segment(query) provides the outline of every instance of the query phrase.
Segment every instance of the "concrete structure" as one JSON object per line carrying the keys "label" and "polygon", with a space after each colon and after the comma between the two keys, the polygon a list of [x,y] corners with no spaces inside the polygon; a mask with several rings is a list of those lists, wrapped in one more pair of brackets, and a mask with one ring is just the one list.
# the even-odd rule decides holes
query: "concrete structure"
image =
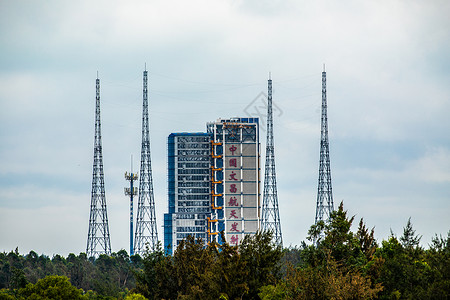
{"label": "concrete structure", "polygon": [[208,231],[209,241],[223,242],[220,235],[221,230],[225,232],[226,241],[232,245],[238,245],[247,234],[255,234],[259,228],[261,200],[260,189],[260,155],[259,132],[259,118],[232,118],[230,119],[220,119],[215,122],[208,123],[207,130],[212,136],[211,167],[211,206],[212,210],[211,217],[208,221]]}

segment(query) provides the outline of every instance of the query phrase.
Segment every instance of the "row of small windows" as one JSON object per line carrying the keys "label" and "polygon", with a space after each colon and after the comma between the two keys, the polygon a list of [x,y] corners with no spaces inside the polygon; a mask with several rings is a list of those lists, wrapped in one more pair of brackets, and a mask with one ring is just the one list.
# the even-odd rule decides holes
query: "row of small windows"
{"label": "row of small windows", "polygon": [[208,212],[210,211],[210,207],[197,207],[193,208],[187,207],[189,208],[183,207],[181,207],[177,210],[180,212],[198,212],[196,213],[204,212]]}
{"label": "row of small windows", "polygon": [[210,138],[208,137],[178,137],[178,143],[184,143],[201,142],[209,142]]}
{"label": "row of small windows", "polygon": [[210,163],[206,163],[200,162],[198,163],[178,163],[178,168],[208,168],[210,165]]}
{"label": "row of small windows", "polygon": [[181,149],[185,149],[190,148],[194,149],[198,148],[203,149],[208,149],[210,148],[210,144],[208,143],[200,144],[202,143],[185,143],[183,144],[178,144],[178,148]]}
{"label": "row of small windows", "polygon": [[183,219],[181,220],[191,219],[195,219],[195,214],[177,214],[177,219]]}
{"label": "row of small windows", "polygon": [[[176,219],[178,220],[182,220],[197,219],[202,221],[200,222],[206,222],[205,220],[209,215],[209,213],[205,214],[189,214],[180,213],[176,214]],[[197,223],[196,224],[197,226]]]}
{"label": "row of small windows", "polygon": [[179,181],[178,183],[178,187],[209,187],[209,182],[205,181],[201,182],[203,181],[198,182],[194,181],[182,182],[184,181]]}
{"label": "row of small windows", "polygon": [[189,175],[187,176],[178,176],[178,180],[181,181],[188,181],[186,180],[193,181],[209,181],[209,175]]}
{"label": "row of small windows", "polygon": [[209,200],[210,198],[209,194],[207,195],[178,195],[178,200]]}
{"label": "row of small windows", "polygon": [[196,156],[201,155],[209,155],[209,151],[207,150],[178,150],[178,155],[192,155]]}
{"label": "row of small windows", "polygon": [[178,161],[209,161],[210,159],[210,157],[208,156],[178,156]]}
{"label": "row of small windows", "polygon": [[209,169],[179,169],[178,172],[178,174],[207,174],[209,173]]}
{"label": "row of small windows", "polygon": [[205,231],[205,227],[191,226],[184,226],[182,227],[176,227],[177,232],[203,232]]}
{"label": "row of small windows", "polygon": [[179,201],[178,206],[209,206],[209,201]]}
{"label": "row of small windows", "polygon": [[179,188],[178,191],[179,194],[206,194],[210,192],[209,188]]}

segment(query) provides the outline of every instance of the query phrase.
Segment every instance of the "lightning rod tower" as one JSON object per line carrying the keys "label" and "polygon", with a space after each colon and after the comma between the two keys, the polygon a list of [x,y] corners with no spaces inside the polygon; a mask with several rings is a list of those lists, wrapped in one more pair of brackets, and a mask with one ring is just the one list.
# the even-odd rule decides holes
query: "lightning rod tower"
{"label": "lightning rod tower", "polygon": [[130,197],[130,256],[134,255],[133,238],[133,206],[134,198],[138,193],[138,188],[134,187],[134,183],[138,178],[138,174],[134,173],[133,174],[132,165],[132,158],[131,161],[131,173],[125,172],[125,179],[130,182],[130,187],[124,189],[125,195]]}
{"label": "lightning rod tower", "polygon": [[104,183],[103,162],[102,151],[101,132],[100,109],[100,81],[97,73],[96,86],[96,100],[95,123],[94,155],[92,185],[91,196],[90,215],[88,235],[86,252],[88,257],[97,257],[101,254],[105,254],[109,255],[111,253],[110,236],[108,223],[106,201]]}
{"label": "lightning rod tower", "polygon": [[268,101],[267,124],[266,156],[265,167],[265,173],[262,210],[261,227],[262,231],[272,231],[273,235],[273,239],[276,244],[282,246],[282,239],[281,224],[279,215],[277,191],[276,178],[274,149],[273,126],[272,97],[272,81],[269,75],[268,86]]}
{"label": "lightning rod tower", "polygon": [[139,186],[139,192],[137,213],[135,237],[134,250],[134,254],[144,254],[147,243],[151,250],[157,245],[158,237],[156,223],[155,208],[153,188],[151,162],[149,128],[148,106],[147,69],[143,73],[143,105],[142,128],[141,160]]}
{"label": "lightning rod tower", "polygon": [[320,156],[319,169],[318,189],[315,222],[316,225],[320,221],[325,221],[329,219],[331,213],[334,209],[333,199],[332,194],[331,171],[330,167],[329,146],[328,131],[327,108],[326,79],[325,65],[322,74],[322,103],[321,126]]}

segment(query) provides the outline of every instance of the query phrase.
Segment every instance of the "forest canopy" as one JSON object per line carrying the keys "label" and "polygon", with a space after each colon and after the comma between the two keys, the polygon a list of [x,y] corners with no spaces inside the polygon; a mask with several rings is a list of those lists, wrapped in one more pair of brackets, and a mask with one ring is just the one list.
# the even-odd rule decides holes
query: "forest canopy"
{"label": "forest canopy", "polygon": [[362,218],[353,232],[355,217],[349,216],[341,203],[327,222],[320,222],[311,226],[308,232],[308,240],[295,247],[282,248],[273,243],[271,232],[264,232],[246,237],[239,246],[221,245],[210,243],[206,248],[201,241],[188,237],[177,248],[173,256],[166,256],[160,245],[155,249],[149,249],[142,257],[135,255],[130,257],[125,250],[95,258],[88,258],[85,253],[69,254],[66,258],[56,254],[51,258],[32,251],[25,255],[19,254],[18,250],[0,254],[0,299],[450,299],[450,230],[446,237],[436,235],[427,249],[420,246],[421,236],[415,232],[410,218],[398,238],[394,233],[379,243],[374,237],[374,228],[368,228]]}

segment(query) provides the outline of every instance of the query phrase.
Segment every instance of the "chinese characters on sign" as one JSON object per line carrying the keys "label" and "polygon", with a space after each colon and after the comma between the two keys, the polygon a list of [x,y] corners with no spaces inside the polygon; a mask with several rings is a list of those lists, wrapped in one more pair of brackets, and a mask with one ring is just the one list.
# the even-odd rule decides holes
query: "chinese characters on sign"
{"label": "chinese characters on sign", "polygon": [[237,167],[237,159],[235,158],[230,158],[229,161],[229,167]]}
{"label": "chinese characters on sign", "polygon": [[230,196],[230,199],[228,203],[228,206],[239,206],[238,201],[237,203],[237,198],[232,196],[231,198]]}
{"label": "chinese characters on sign", "polygon": [[[226,240],[232,245],[239,245],[246,234],[254,234],[258,229],[258,182],[258,176],[259,172],[258,165],[258,144],[244,142],[240,143],[232,142],[224,144],[224,173],[223,177],[224,181],[224,214],[226,233]],[[244,136],[244,132],[240,135]]]}
{"label": "chinese characters on sign", "polygon": [[235,172],[231,172],[228,180],[232,180],[237,181],[238,179],[236,177],[237,174]]}
{"label": "chinese characters on sign", "polygon": [[231,145],[229,148],[229,149],[231,153],[231,155],[236,155],[234,153],[237,149],[238,148],[234,145]]}
{"label": "chinese characters on sign", "polygon": [[214,149],[212,157],[214,161],[212,182],[214,190],[212,190],[214,215],[217,223],[211,225],[211,235],[224,230],[225,240],[232,245],[239,245],[246,235],[253,235],[258,231],[260,220],[260,165],[259,118],[232,118],[225,120],[221,119],[214,123],[208,123],[208,132],[212,133]]}
{"label": "chinese characters on sign", "polygon": [[239,231],[237,227],[239,225],[237,224],[239,223],[235,222],[231,224],[231,228],[230,231],[235,231],[235,232]]}
{"label": "chinese characters on sign", "polygon": [[[228,206],[226,213],[226,217],[229,223],[227,226],[230,233],[233,232],[234,234],[228,237],[231,244],[237,245],[239,242],[239,235],[235,233],[241,233],[240,222],[238,222],[242,219],[240,206],[241,200],[241,171],[239,170],[232,169],[228,171],[227,170],[225,179],[228,181],[226,192],[227,196],[226,198],[228,201],[226,202]],[[237,145],[233,144],[226,145],[227,154],[225,164],[226,168],[240,168],[240,151],[241,147]]]}

